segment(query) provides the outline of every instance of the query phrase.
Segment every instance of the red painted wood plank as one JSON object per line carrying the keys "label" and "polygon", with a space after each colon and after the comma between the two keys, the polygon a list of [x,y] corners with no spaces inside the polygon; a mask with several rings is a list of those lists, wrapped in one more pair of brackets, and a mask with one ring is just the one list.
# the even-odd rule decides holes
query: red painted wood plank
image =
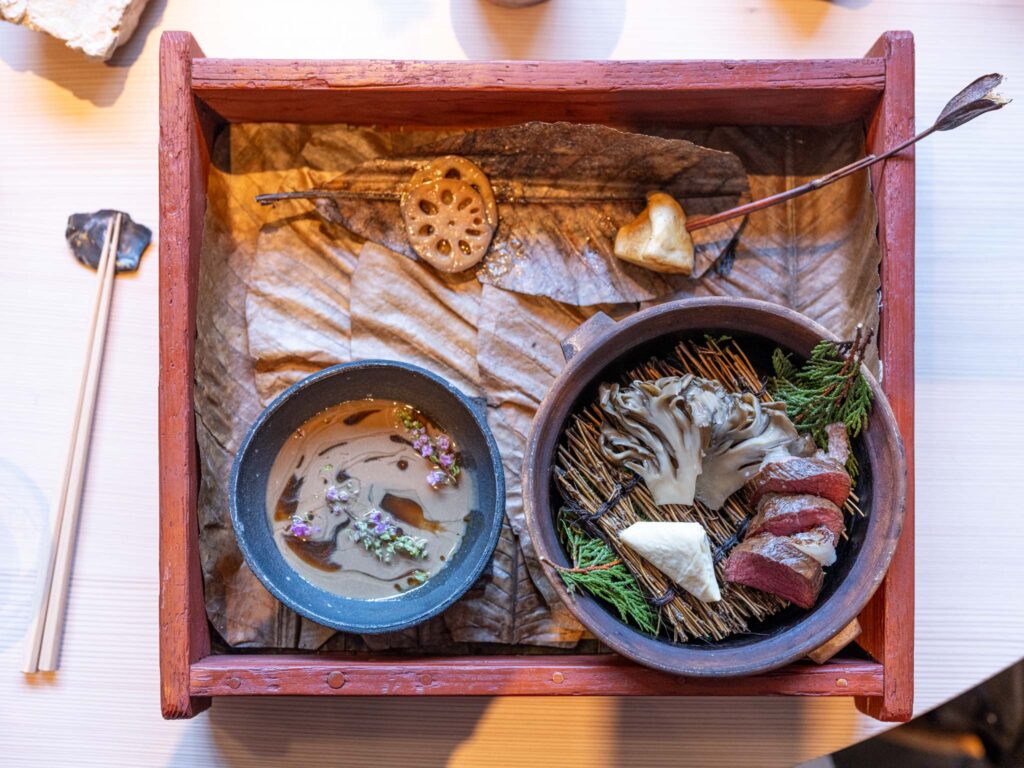
{"label": "red painted wood plank", "polygon": [[852,696],[879,696],[882,690],[882,670],[880,664],[859,660],[834,660],[826,665],[798,664],[758,676],[735,679],[680,678],[643,667],[616,656],[521,656],[369,660],[327,655],[260,655],[214,655],[192,665],[191,689],[194,696],[253,695],[386,695],[409,696],[444,695],[604,695],[629,696],[678,695],[748,696],[755,695]]}
{"label": "red painted wood plank", "polygon": [[228,121],[346,122],[356,124],[420,126],[493,125],[535,120],[563,120],[617,124],[657,123],[746,124],[760,123],[825,124],[858,119],[872,107],[884,87],[884,62],[879,58],[800,61],[442,62],[347,61],[343,62],[196,59],[193,69],[194,92]]}
{"label": "red painted wood plank", "polygon": [[[906,721],[912,716],[914,673],[914,262],[915,204],[914,152],[913,147],[873,170],[882,254],[881,273],[882,303],[879,339],[884,387],[904,439],[908,476],[905,519],[900,541],[884,582],[860,618],[865,629],[859,643],[884,665],[884,697],[857,701],[857,707],[867,714],[885,721]],[[914,135],[914,42],[910,32],[887,32],[868,54],[886,59],[886,90],[868,130],[869,151],[877,153]]]}
{"label": "red painted wood plank", "polygon": [[210,641],[206,617],[199,554],[197,511],[198,468],[192,395],[195,324],[195,302],[209,160],[203,128],[211,129],[209,117],[200,114],[189,85],[192,58],[203,55],[191,35],[179,32],[162,35],[160,54],[160,141],[159,150],[160,238],[159,319],[160,331],[159,414],[160,488],[160,659],[162,712],[165,718],[190,717],[209,705],[209,700],[190,696],[190,663],[209,655]]}

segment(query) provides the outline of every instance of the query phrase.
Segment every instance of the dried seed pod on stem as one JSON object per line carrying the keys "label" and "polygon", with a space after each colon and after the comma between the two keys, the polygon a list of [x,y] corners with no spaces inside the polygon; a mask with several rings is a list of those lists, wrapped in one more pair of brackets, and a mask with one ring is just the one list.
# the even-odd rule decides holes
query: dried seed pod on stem
{"label": "dried seed pod on stem", "polygon": [[944,108],[933,125],[879,155],[870,155],[795,188],[712,215],[688,220],[686,224],[687,231],[691,232],[771,207],[820,188],[896,155],[934,132],[952,130],[987,112],[999,109],[1012,101],[994,91],[1004,80],[1001,74],[993,73],[978,78],[951,99]]}

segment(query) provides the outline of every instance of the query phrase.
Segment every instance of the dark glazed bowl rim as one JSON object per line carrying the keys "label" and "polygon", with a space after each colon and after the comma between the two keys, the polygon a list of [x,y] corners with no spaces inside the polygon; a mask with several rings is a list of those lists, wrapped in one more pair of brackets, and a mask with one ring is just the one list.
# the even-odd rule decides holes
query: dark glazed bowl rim
{"label": "dark glazed bowl rim", "polygon": [[[482,399],[471,398],[445,379],[416,365],[383,359],[371,359],[334,365],[309,375],[280,393],[259,415],[250,427],[237,451],[232,467],[228,488],[230,513],[236,540],[248,566],[268,591],[289,608],[316,623],[342,631],[364,634],[376,634],[408,628],[434,617],[452,605],[475,583],[490,562],[499,538],[504,518],[505,496],[504,471],[498,447],[486,419],[486,405]],[[371,601],[334,595],[308,582],[286,565],[297,578],[284,585],[273,577],[253,539],[254,535],[240,519],[239,485],[243,465],[267,424],[285,404],[302,397],[308,389],[324,381],[353,372],[375,372],[419,378],[428,387],[436,387],[453,396],[472,421],[486,444],[487,456],[481,458],[481,472],[492,471],[494,480],[494,504],[481,510],[485,525],[476,538],[484,537],[484,545],[471,560],[446,564],[442,570],[457,567],[458,578],[450,578],[429,603],[412,617],[397,621],[388,619],[387,605],[400,597]],[[307,590],[330,595],[344,611],[345,605],[372,602],[382,607],[373,623],[354,621],[313,609],[298,595]],[[363,391],[348,397],[339,389],[337,403],[367,397]],[[406,595],[410,598],[426,594],[414,589]],[[265,505],[257,513],[266,516]],[[272,550],[283,560],[275,545]],[[415,407],[423,404],[412,402]]]}
{"label": "dark glazed bowl rim", "polygon": [[891,408],[874,378],[867,376],[875,397],[868,428],[862,434],[873,477],[873,498],[865,536],[848,572],[831,595],[793,625],[760,639],[732,647],[689,647],[656,639],[626,625],[590,595],[580,591],[570,594],[552,564],[569,565],[554,526],[550,490],[550,473],[562,429],[579,397],[607,367],[624,357],[632,349],[664,337],[711,330],[750,334],[806,355],[817,340],[837,338],[809,318],[778,305],[755,300],[716,297],[675,301],[644,310],[616,322],[600,314],[586,323],[563,346],[570,358],[540,406],[528,437],[523,466],[524,505],[527,526],[550,583],[576,618],[604,643],[621,654],[647,666],[674,674],[697,677],[736,677],[765,672],[798,660],[830,639],[858,615],[879,586],[893,556],[902,526],[906,489],[906,465],[902,441]]}

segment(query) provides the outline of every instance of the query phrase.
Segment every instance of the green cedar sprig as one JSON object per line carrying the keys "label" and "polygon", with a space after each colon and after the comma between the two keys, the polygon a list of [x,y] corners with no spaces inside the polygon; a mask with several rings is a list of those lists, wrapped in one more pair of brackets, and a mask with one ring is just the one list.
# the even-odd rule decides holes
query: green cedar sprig
{"label": "green cedar sprig", "polygon": [[854,341],[839,343],[823,340],[815,346],[808,361],[799,370],[782,350],[776,349],[772,358],[774,376],[770,382],[771,391],[777,399],[786,403],[788,414],[800,433],[809,433],[820,447],[827,446],[826,426],[840,422],[844,424],[851,439],[857,436],[867,425],[873,397],[871,389],[861,370],[861,365],[871,335],[858,326]]}
{"label": "green cedar sprig", "polygon": [[646,632],[656,636],[660,630],[658,614],[647,601],[635,577],[607,543],[586,533],[567,510],[561,509],[557,519],[559,535],[567,549],[574,568],[556,567],[569,592],[582,589],[612,605],[624,622],[631,623]]}

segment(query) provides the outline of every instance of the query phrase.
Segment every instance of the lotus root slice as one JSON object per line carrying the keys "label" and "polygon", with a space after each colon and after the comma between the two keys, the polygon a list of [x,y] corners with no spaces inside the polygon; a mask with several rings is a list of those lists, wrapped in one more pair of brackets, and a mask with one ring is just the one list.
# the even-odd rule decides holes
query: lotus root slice
{"label": "lotus root slice", "polygon": [[490,244],[495,228],[486,220],[485,205],[480,193],[464,181],[453,179],[441,179],[420,184],[410,189],[403,199],[402,212],[408,239],[414,251],[432,266],[443,272],[459,272],[474,266],[482,260]]}
{"label": "lotus root slice", "polygon": [[494,228],[498,224],[498,212],[496,200],[488,178],[481,168],[471,161],[463,157],[455,155],[449,155],[435,159],[413,174],[409,184],[410,189],[426,182],[444,179],[452,179],[464,181],[476,190],[482,197],[485,207],[486,219]]}

